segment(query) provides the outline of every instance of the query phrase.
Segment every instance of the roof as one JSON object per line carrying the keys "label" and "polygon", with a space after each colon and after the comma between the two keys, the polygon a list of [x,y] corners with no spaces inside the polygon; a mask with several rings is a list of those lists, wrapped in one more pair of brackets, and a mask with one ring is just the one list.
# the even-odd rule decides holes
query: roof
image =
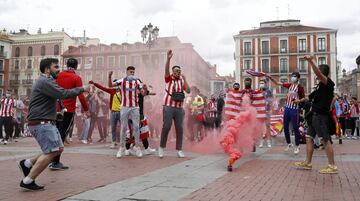
{"label": "roof", "polygon": [[307,26],[301,25],[295,25],[293,26],[283,26],[267,27],[263,27],[256,29],[250,30],[246,30],[240,31],[240,35],[252,35],[265,34],[280,33],[299,32],[305,32],[332,31],[337,31],[334,29],[318,27]]}

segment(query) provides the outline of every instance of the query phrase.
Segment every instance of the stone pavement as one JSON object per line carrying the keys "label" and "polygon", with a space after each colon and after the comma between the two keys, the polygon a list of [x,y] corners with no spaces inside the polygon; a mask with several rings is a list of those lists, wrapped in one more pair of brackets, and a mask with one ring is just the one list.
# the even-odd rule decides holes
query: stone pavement
{"label": "stone pavement", "polygon": [[[299,156],[283,152],[283,146],[276,146],[270,149],[258,149],[256,153],[243,158],[235,163],[234,172],[230,173],[226,172],[226,156],[222,154],[214,154],[208,155],[184,152],[188,156],[184,159],[178,159],[173,151],[167,152],[167,156],[163,159],[153,156],[147,156],[141,159],[133,157],[126,157],[118,160],[114,156],[116,150],[109,149],[108,144],[98,143],[86,146],[78,144],[67,147],[63,157],[63,162],[70,165],[70,170],[54,172],[47,170],[37,179],[38,183],[46,185],[46,190],[39,192],[22,192],[18,186],[21,176],[16,162],[24,157],[39,154],[39,149],[31,138],[26,138],[17,143],[0,146],[0,169],[1,175],[0,192],[0,200],[66,200],[70,201],[81,200],[275,200],[360,200],[360,140],[344,141],[344,145],[335,145],[336,160],[340,171],[338,175],[322,175],[316,172],[326,164],[326,157],[323,150],[315,151],[313,170],[309,171],[298,170],[293,167],[293,162],[304,158],[305,154],[303,144]],[[158,144],[158,142],[151,142],[151,144]]]}

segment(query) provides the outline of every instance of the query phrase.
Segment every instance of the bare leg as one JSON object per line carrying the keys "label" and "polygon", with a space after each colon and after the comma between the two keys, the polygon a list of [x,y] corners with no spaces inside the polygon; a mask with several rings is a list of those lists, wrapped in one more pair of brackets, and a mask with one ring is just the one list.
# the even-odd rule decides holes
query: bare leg
{"label": "bare leg", "polygon": [[28,176],[29,177],[34,180],[38,177],[43,170],[50,164],[55,156],[57,156],[62,153],[63,149],[61,148],[59,151],[46,154],[41,155],[38,157],[30,161],[34,162],[30,172]]}
{"label": "bare leg", "polygon": [[304,161],[308,164],[311,164],[312,160],[312,158],[314,150],[314,142],[312,138],[308,137],[306,139],[306,161]]}
{"label": "bare leg", "polygon": [[334,153],[332,144],[328,141],[324,143],[326,155],[327,155],[328,161],[330,165],[335,165],[334,157]]}

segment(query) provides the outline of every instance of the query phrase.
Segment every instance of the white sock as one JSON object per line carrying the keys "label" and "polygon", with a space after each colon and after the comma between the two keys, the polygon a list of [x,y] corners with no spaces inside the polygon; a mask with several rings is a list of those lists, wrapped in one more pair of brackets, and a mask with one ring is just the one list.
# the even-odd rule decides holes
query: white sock
{"label": "white sock", "polygon": [[31,168],[33,164],[32,163],[30,159],[26,159],[24,163],[24,164],[27,168]]}
{"label": "white sock", "polygon": [[23,181],[24,184],[29,184],[33,182],[33,179],[32,179],[28,176],[24,178]]}

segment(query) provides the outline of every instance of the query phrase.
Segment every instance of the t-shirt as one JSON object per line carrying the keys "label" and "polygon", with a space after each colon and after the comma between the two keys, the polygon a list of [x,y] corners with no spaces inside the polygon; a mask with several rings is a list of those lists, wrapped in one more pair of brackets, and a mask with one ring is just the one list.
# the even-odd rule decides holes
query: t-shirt
{"label": "t-shirt", "polygon": [[121,106],[124,107],[139,107],[138,104],[138,95],[140,92],[141,87],[142,89],[142,83],[139,79],[135,78],[133,78],[125,77],[125,78],[117,80],[115,83],[120,86],[122,97],[122,102]]}
{"label": "t-shirt", "polygon": [[313,95],[312,99],[313,97],[312,111],[317,113],[324,114],[329,114],[331,105],[333,99],[334,93],[334,87],[335,85],[333,81],[329,78],[327,78],[327,83],[326,85],[321,82],[319,84],[316,90],[314,91]]}
{"label": "t-shirt", "polygon": [[282,86],[289,89],[288,95],[286,100],[286,104],[285,107],[288,108],[294,109],[298,109],[298,104],[293,103],[293,100],[300,99],[301,99],[305,97],[304,88],[299,84],[285,83],[284,82]]}

